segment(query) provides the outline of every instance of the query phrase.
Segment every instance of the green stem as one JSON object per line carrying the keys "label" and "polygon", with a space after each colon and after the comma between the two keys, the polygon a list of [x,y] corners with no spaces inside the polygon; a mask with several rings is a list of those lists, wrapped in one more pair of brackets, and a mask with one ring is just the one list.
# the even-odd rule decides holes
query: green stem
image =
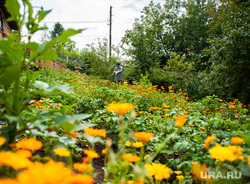
{"label": "green stem", "polygon": [[157,149],[152,156],[148,159],[147,163],[153,162],[152,161],[164,147],[166,143],[170,140],[173,135],[176,134],[179,129],[176,129],[176,130],[166,137],[164,141],[160,144],[158,145]]}

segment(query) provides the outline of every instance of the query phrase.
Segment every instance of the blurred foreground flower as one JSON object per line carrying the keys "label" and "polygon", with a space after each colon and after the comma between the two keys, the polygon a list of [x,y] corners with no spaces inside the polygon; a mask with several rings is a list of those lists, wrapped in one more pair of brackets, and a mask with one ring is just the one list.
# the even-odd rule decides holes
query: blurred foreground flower
{"label": "blurred foreground flower", "polygon": [[133,105],[132,103],[112,103],[108,105],[108,111],[112,111],[119,115],[124,115],[135,107]]}
{"label": "blurred foreground flower", "polygon": [[149,164],[145,165],[145,167],[148,172],[150,176],[154,176],[156,180],[160,180],[167,179],[170,177],[170,172],[171,170],[165,165],[153,163],[154,164]]}
{"label": "blurred foreground flower", "polygon": [[1,151],[0,154],[0,165],[4,165],[9,166],[15,169],[16,170],[17,170],[21,169],[26,168],[32,165],[33,163],[28,159],[19,155],[19,154],[3,151]]}
{"label": "blurred foreground flower", "polygon": [[206,175],[207,171],[207,168],[206,164],[200,164],[197,162],[192,162],[191,171],[192,174],[194,179],[197,179],[202,181],[203,180],[208,181],[206,182],[210,182],[211,178],[210,178]]}
{"label": "blurred foreground flower", "polygon": [[20,140],[17,144],[16,142],[16,147],[28,150],[35,151],[33,150],[38,150],[42,148],[42,142],[37,140],[33,137],[31,138]]}
{"label": "blurred foreground flower", "polygon": [[72,174],[72,172],[69,168],[65,167],[64,163],[60,162],[56,162],[52,160],[45,164],[39,163],[32,164],[34,165],[30,167],[26,170],[21,172],[17,177],[18,184],[32,184],[36,183],[37,184],[45,184],[50,183],[63,184],[67,183],[72,184],[82,183],[80,184],[93,184],[94,180],[91,176],[87,175],[80,174],[76,175]]}

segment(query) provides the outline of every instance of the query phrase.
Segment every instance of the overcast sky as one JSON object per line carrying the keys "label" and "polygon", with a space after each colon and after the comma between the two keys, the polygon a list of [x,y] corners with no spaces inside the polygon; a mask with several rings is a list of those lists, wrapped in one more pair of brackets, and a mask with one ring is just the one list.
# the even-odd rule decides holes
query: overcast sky
{"label": "overcast sky", "polygon": [[[151,0],[31,0],[32,6],[42,6],[46,10],[52,9],[52,12],[47,15],[43,22],[45,22],[49,28],[49,30],[53,30],[53,25],[58,21],[62,24],[65,29],[72,28],[77,29],[86,28],[88,29],[82,32],[82,33],[72,37],[72,40],[76,42],[76,47],[81,49],[85,47],[86,44],[97,43],[97,38],[103,39],[104,38],[109,38],[109,22],[110,6],[112,6],[112,44],[117,45],[120,41],[124,34],[127,29],[131,29],[135,19],[140,17],[143,7],[148,6]],[[33,41],[40,41],[43,33],[39,33],[35,35]],[[165,0],[154,0],[154,3],[159,3],[163,4]]]}

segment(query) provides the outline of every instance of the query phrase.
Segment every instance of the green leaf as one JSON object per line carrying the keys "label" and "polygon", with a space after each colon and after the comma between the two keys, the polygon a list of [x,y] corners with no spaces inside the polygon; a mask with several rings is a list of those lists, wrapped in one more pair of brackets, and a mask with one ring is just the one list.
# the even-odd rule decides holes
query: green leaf
{"label": "green leaf", "polygon": [[42,11],[38,11],[37,16],[38,14],[38,22],[41,22],[47,14],[51,12],[52,10],[43,11],[42,9]]}
{"label": "green leaf", "polygon": [[247,165],[242,165],[241,169],[242,173],[242,175],[250,177],[250,167]]}
{"label": "green leaf", "polygon": [[55,123],[56,125],[60,125],[62,123],[66,122],[73,123],[78,120],[81,120],[86,119],[92,116],[93,115],[87,114],[77,114],[70,116],[71,115],[56,116],[55,119]]}
{"label": "green leaf", "polygon": [[45,51],[47,52],[44,52],[40,55],[37,57],[35,58],[38,60],[45,60],[49,61],[54,60],[58,60],[59,59],[58,55],[54,52],[50,51]]}
{"label": "green leaf", "polygon": [[0,84],[2,84],[6,90],[10,87],[13,82],[20,76],[20,71],[21,69],[19,65],[17,65],[19,64],[7,67],[4,69],[2,74],[0,74]]}
{"label": "green leaf", "polygon": [[47,83],[40,81],[35,81],[34,86],[36,88],[46,90],[49,86]]}
{"label": "green leaf", "polygon": [[69,122],[64,122],[60,124],[60,128],[61,127],[67,132],[68,132],[74,129],[75,127],[75,125]]}
{"label": "green leaf", "polygon": [[245,143],[250,145],[250,136],[248,134],[240,133],[239,132],[239,136],[241,136],[244,140]]}
{"label": "green leaf", "polygon": [[39,44],[35,42],[30,42],[26,44],[26,47],[34,51],[38,50],[39,46]]}
{"label": "green leaf", "polygon": [[8,20],[7,18],[7,21],[19,21],[21,17],[20,10],[20,3],[19,5],[18,0],[7,0],[5,4],[6,7],[8,12],[12,15],[11,16]]}
{"label": "green leaf", "polygon": [[21,62],[24,55],[24,50],[21,48],[13,46],[16,45],[12,42],[7,40],[0,40],[0,51],[4,52],[6,54],[11,58],[15,58],[13,59],[19,62]]}

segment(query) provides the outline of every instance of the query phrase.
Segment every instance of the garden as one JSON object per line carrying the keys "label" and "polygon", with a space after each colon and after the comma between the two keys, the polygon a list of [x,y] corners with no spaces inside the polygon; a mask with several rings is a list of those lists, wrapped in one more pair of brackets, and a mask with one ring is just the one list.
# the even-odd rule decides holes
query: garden
{"label": "garden", "polygon": [[[222,99],[215,95],[211,95],[198,99],[191,98],[187,91],[175,85],[166,86],[153,84],[145,74],[135,82],[116,83],[90,75],[77,73],[68,69],[57,72],[52,69],[34,71],[34,60],[59,60],[58,55],[53,50],[55,45],[68,41],[70,36],[79,33],[84,30],[66,30],[56,38],[41,44],[31,41],[31,36],[36,32],[45,28],[38,25],[50,11],[41,10],[34,14],[31,3],[26,0],[22,0],[29,22],[24,22],[25,18],[20,12],[20,5],[17,0],[6,1],[6,7],[12,16],[10,20],[17,22],[19,28],[17,32],[0,41],[0,128],[0,183],[7,184],[102,184],[160,184],[211,183],[244,184],[250,182],[250,122],[249,105],[242,103],[240,99],[229,101]],[[28,42],[22,42],[21,29],[24,25],[29,31]],[[33,51],[28,56],[28,50]]]}

